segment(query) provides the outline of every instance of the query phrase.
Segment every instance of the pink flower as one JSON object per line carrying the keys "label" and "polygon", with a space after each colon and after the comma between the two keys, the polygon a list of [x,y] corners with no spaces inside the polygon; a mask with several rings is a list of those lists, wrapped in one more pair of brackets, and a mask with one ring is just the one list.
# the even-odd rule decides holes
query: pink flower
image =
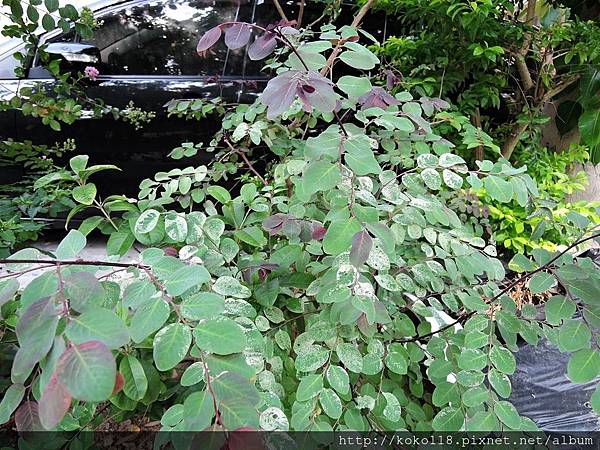
{"label": "pink flower", "polygon": [[88,66],[84,69],[84,73],[90,80],[95,81],[99,75],[99,70],[92,66]]}

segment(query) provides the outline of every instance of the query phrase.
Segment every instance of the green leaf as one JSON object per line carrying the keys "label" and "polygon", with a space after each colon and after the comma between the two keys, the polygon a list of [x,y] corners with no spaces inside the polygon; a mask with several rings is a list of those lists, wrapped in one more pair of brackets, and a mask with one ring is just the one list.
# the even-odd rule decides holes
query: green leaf
{"label": "green leaf", "polygon": [[218,201],[225,204],[231,201],[231,196],[228,191],[224,188],[217,185],[213,185],[207,188],[207,193],[213,197]]}
{"label": "green leaf", "polygon": [[311,372],[316,370],[326,364],[326,363],[329,358],[329,351],[320,346],[315,345],[311,345],[302,348],[298,352],[294,363],[296,370],[304,372]]}
{"label": "green leaf", "polygon": [[326,374],[329,385],[339,393],[345,396],[350,391],[349,376],[345,369],[339,366],[334,365],[330,365],[328,369]]}
{"label": "green leaf", "polygon": [[466,370],[482,370],[487,364],[487,354],[480,350],[476,349],[466,349],[458,355],[457,360],[459,368]]}
{"label": "green leaf", "polygon": [[76,317],[72,317],[65,331],[66,336],[72,341],[77,344],[82,344],[88,341],[100,341],[108,347],[112,349],[117,349],[128,343],[130,338],[129,333],[122,319],[111,311],[101,308],[93,308]]}
{"label": "green leaf", "polygon": [[168,304],[160,298],[156,298],[143,304],[142,306],[138,308],[132,319],[129,332],[133,341],[139,343],[156,331],[160,329],[167,320],[170,314],[170,308]]}
{"label": "green leaf", "polygon": [[267,240],[263,232],[260,228],[256,226],[248,227],[243,229],[239,230],[234,233],[234,236],[240,240],[252,246],[262,248],[267,244]]}
{"label": "green leaf", "polygon": [[116,231],[111,233],[106,246],[106,250],[108,255],[114,255],[123,256],[130,250],[132,246],[135,241],[135,236],[131,232],[128,227],[124,226]]}
{"label": "green leaf", "polygon": [[180,384],[185,387],[195,385],[204,380],[205,371],[203,362],[195,362],[186,368],[180,380]]}
{"label": "green leaf", "polygon": [[526,272],[530,272],[538,268],[537,264],[525,256],[517,252],[508,264],[509,269],[519,273]]}
{"label": "green leaf", "polygon": [[582,349],[573,354],[569,360],[567,370],[568,378],[574,383],[586,383],[596,378],[600,373],[600,355],[595,349]]}
{"label": "green leaf", "polygon": [[82,313],[90,309],[101,307],[106,299],[106,293],[100,282],[89,272],[79,272],[66,276],[63,281],[64,285],[64,293],[69,300],[71,308],[78,312]]}
{"label": "green leaf", "polygon": [[588,327],[582,320],[566,319],[563,325],[560,329],[558,337],[559,345],[561,351],[572,352],[589,347],[592,335]]}
{"label": "green leaf", "polygon": [[511,385],[510,380],[507,375],[502,373],[495,369],[491,369],[488,374],[488,379],[491,385],[498,395],[504,398],[509,398],[511,391]]}
{"label": "green leaf", "polygon": [[185,241],[188,231],[188,226],[184,216],[176,213],[167,213],[165,216],[165,231],[168,237],[172,239],[175,242],[181,242]]}
{"label": "green leaf", "polygon": [[343,252],[350,250],[352,243],[353,236],[361,230],[361,226],[355,218],[341,220],[335,221],[330,224],[323,240],[323,250],[328,254],[333,255],[337,255]]}
{"label": "green leaf", "polygon": [[185,266],[175,271],[167,280],[165,284],[165,287],[168,293],[173,296],[179,296],[191,288],[197,286],[204,284],[210,280],[210,274],[203,266],[193,265]]}
{"label": "green leaf", "polygon": [[[4,304],[13,299],[20,286],[19,282],[13,278],[5,281],[0,282],[0,308]],[[42,296],[36,296],[35,301]],[[57,290],[55,288],[53,292]],[[22,302],[22,295],[21,300]]]}
{"label": "green leaf", "polygon": [[532,276],[529,281],[529,290],[534,294],[544,292],[558,284],[554,276],[548,273],[544,272],[539,272]]}
{"label": "green leaf", "polygon": [[379,62],[378,58],[369,50],[365,47],[355,42],[347,42],[343,45],[348,49],[339,55],[339,59],[351,67],[363,70],[372,70]]}
{"label": "green leaf", "polygon": [[468,423],[468,431],[477,431],[486,432],[495,431],[499,429],[499,424],[494,411],[490,409],[491,410],[485,411],[478,411]]}
{"label": "green leaf", "polygon": [[201,322],[194,330],[194,336],[198,347],[205,351],[222,355],[228,355],[234,353],[242,352],[245,348],[246,344],[246,337],[241,327],[234,321],[230,319],[221,317],[223,318],[212,319]]}
{"label": "green leaf", "polygon": [[323,387],[323,378],[322,374],[314,374],[303,377],[300,382],[296,391],[296,400],[301,402],[309,400],[317,396],[322,391]]}
{"label": "green leaf", "polygon": [[516,369],[516,361],[514,355],[507,349],[498,345],[494,345],[490,352],[490,360],[499,371],[506,374],[513,374]]}
{"label": "green leaf", "polygon": [[256,407],[260,399],[258,392],[254,384],[236,373],[230,372],[225,372],[214,379],[211,384],[215,393],[224,424],[228,429],[236,429],[245,426],[256,428],[258,427],[258,414]]}
{"label": "green leaf", "polygon": [[372,87],[371,83],[367,77],[343,76],[339,78],[336,84],[340,90],[347,94],[350,98],[351,97],[357,98],[365,94],[370,91]]}
{"label": "green leaf", "polygon": [[148,209],[141,214],[136,221],[135,225],[134,230],[136,234],[143,234],[151,232],[155,228],[158,223],[160,217],[160,213],[153,209]]}
{"label": "green leaf", "polygon": [[184,402],[183,418],[184,428],[187,431],[202,431],[209,428],[215,414],[214,405],[214,400],[208,391],[202,391],[200,392],[195,392],[189,395]]}
{"label": "green leaf", "polygon": [[406,358],[402,353],[398,352],[389,352],[385,358],[385,365],[393,372],[397,374],[407,374],[408,368],[408,362]]}
{"label": "green leaf", "polygon": [[17,322],[15,331],[19,344],[19,349],[16,354],[13,363],[11,375],[13,382],[18,383],[24,382],[31,372],[36,363],[40,361],[48,352],[52,346],[59,319],[58,315],[60,311],[50,298],[45,298],[30,305]]}
{"label": "green leaf", "polygon": [[155,335],[153,343],[153,359],[158,370],[163,371],[170,370],[182,361],[186,356],[192,341],[192,334],[188,326],[179,323],[175,323],[166,326]]}
{"label": "green leaf", "polygon": [[107,400],[111,395],[115,384],[116,374],[116,363],[109,348],[99,341],[90,341],[82,344],[69,347],[60,358],[58,365],[61,380],[75,399],[90,402],[99,402]]}
{"label": "green leaf", "polygon": [[143,305],[155,300],[152,298],[156,295],[157,291],[154,285],[150,282],[146,280],[138,280],[128,285],[123,292],[123,306],[136,310]]}
{"label": "green leaf", "polygon": [[341,136],[339,128],[336,126],[332,126],[316,137],[311,137],[306,140],[304,155],[308,161],[318,159],[322,156],[326,156],[332,160],[337,160],[339,156],[341,141]]}
{"label": "green leaf", "polygon": [[4,424],[9,421],[12,414],[20,404],[24,396],[25,391],[25,387],[21,384],[12,384],[4,393],[2,400],[0,403],[0,424]]}
{"label": "green leaf", "polygon": [[[345,162],[355,174],[361,176],[371,174],[378,174],[382,171],[371,147],[372,140],[364,134],[360,134],[351,137],[346,140],[343,145],[345,152]],[[338,184],[337,182],[334,186]]]}
{"label": "green leaf", "polygon": [[326,388],[321,391],[319,395],[319,401],[325,413],[328,416],[333,419],[339,419],[342,414],[342,403],[340,399],[333,389]]}
{"label": "green leaf", "polygon": [[206,356],[206,360],[211,376],[217,376],[225,372],[234,372],[247,379],[252,378],[256,373],[255,369],[247,364],[246,357],[242,354],[238,353],[233,355],[222,356],[214,354],[209,354]]}
{"label": "green leaf", "polygon": [[130,355],[123,358],[119,366],[119,370],[124,380],[123,391],[125,395],[133,400],[141,400],[146,394],[148,387],[148,382],[143,367],[136,357]]}
{"label": "green leaf", "polygon": [[516,409],[512,404],[507,401],[499,401],[494,404],[494,411],[499,420],[507,426],[512,429],[516,430],[520,429],[521,419]]}
{"label": "green leaf", "polygon": [[563,319],[568,319],[572,317],[576,310],[576,306],[575,303],[565,296],[559,295],[551,297],[544,305],[546,318],[546,320],[553,325],[559,325]]}
{"label": "green leaf", "polygon": [[76,230],[70,230],[66,237],[60,242],[55,252],[56,258],[60,260],[64,260],[72,258],[76,256],[85,248],[86,244],[86,237],[80,232]]}
{"label": "green leaf", "polygon": [[327,191],[337,186],[341,181],[341,175],[338,165],[327,161],[318,160],[320,161],[314,161],[307,166],[302,177],[302,182],[306,193],[311,194],[321,191]]}
{"label": "green leaf", "polygon": [[209,292],[201,292],[185,299],[181,304],[180,309],[181,315],[187,319],[193,320],[197,320],[213,318],[223,313],[225,306],[225,301],[224,296]]}
{"label": "green leaf", "polygon": [[484,180],[484,186],[488,194],[493,199],[498,201],[502,203],[507,203],[512,199],[513,193],[513,187],[511,183],[497,176],[489,175]]}
{"label": "green leaf", "polygon": [[236,279],[230,276],[222,276],[217,279],[211,288],[217,293],[226,296],[237,298],[249,298],[252,294],[249,288],[243,285]]}
{"label": "green leaf", "polygon": [[382,392],[383,395],[386,401],[386,405],[383,410],[383,416],[388,420],[394,422],[398,422],[401,418],[401,406],[397,398],[394,394],[386,392]]}
{"label": "green leaf", "polygon": [[89,158],[89,156],[85,155],[77,155],[69,160],[69,165],[72,170],[77,174],[86,169]]}
{"label": "green leaf", "polygon": [[97,193],[97,189],[94,183],[88,183],[87,184],[73,188],[72,193],[73,199],[78,202],[85,205],[92,205]]}
{"label": "green leaf", "polygon": [[336,353],[340,360],[348,370],[352,372],[359,373],[362,371],[363,363],[362,356],[355,344],[351,343],[341,343],[336,348]]}
{"label": "green leaf", "polygon": [[442,181],[438,171],[432,168],[427,168],[422,171],[420,175],[423,180],[427,186],[431,190],[440,190]]}
{"label": "green leaf", "polygon": [[432,422],[432,426],[435,431],[459,431],[464,423],[464,415],[461,409],[450,407],[446,407],[437,413]]}

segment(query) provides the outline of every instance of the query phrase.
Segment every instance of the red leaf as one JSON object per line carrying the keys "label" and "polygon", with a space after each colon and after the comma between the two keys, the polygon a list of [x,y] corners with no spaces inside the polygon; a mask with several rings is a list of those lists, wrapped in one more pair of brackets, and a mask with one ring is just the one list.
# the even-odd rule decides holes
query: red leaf
{"label": "red leaf", "polygon": [[267,32],[255,39],[253,43],[249,46],[248,51],[248,57],[252,60],[260,60],[265,58],[271,54],[275,50],[277,43],[274,33]]}
{"label": "red leaf", "polygon": [[196,50],[199,55],[203,56],[207,50],[211,48],[221,37],[221,26],[216,26],[205,33],[198,42]]}
{"label": "red leaf", "polygon": [[321,226],[317,226],[313,229],[312,234],[312,238],[315,240],[319,241],[323,239],[327,231],[326,227]]}
{"label": "red leaf", "polygon": [[124,378],[120,372],[116,373],[115,381],[115,385],[113,390],[112,395],[114,395],[121,391],[124,385]]}
{"label": "red leaf", "polygon": [[358,102],[365,108],[378,107],[383,109],[387,109],[390,105],[398,105],[400,102],[394,97],[387,92],[381,87],[373,87],[371,91],[358,98]]}
{"label": "red leaf", "polygon": [[351,251],[349,257],[350,261],[355,267],[359,267],[366,262],[370,253],[373,243],[372,239],[366,230],[364,230],[357,233],[353,236],[352,245]]}
{"label": "red leaf", "polygon": [[177,257],[179,253],[178,254],[178,250],[173,247],[167,247],[163,249],[165,255],[168,256]]}
{"label": "red leaf", "polygon": [[43,431],[44,429],[40,421],[38,403],[31,401],[26,401],[15,411],[15,423],[16,427],[19,432],[26,431]]}
{"label": "red leaf", "polygon": [[45,388],[39,403],[39,418],[41,423],[46,430],[53,430],[61,421],[70,408],[72,397],[64,385],[60,380],[56,371],[51,377]]}
{"label": "red leaf", "polygon": [[225,43],[229,49],[234,50],[244,47],[248,42],[251,36],[251,29],[249,25],[245,23],[235,23],[228,26],[225,30]]}
{"label": "red leaf", "polygon": [[263,434],[257,432],[251,428],[247,427],[237,428],[233,433],[229,433],[227,441],[227,450],[262,450],[266,448],[266,444],[262,438]]}

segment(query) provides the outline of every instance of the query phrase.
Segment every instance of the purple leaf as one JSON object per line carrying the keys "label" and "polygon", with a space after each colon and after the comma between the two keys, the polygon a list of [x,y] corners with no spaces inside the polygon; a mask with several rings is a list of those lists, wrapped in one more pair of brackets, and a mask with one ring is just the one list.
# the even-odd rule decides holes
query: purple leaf
{"label": "purple leaf", "polygon": [[373,243],[372,239],[366,230],[364,230],[357,233],[353,236],[352,243],[351,251],[349,257],[350,261],[355,267],[359,267],[363,265],[367,260],[369,256]]}
{"label": "purple leaf", "polygon": [[401,79],[401,78],[396,75],[393,71],[387,69],[386,74],[386,86],[388,90],[392,90],[395,85],[399,83]]}
{"label": "purple leaf", "polygon": [[267,32],[262,35],[256,38],[253,43],[249,46],[248,51],[248,57],[252,60],[260,60],[265,58],[271,54],[275,50],[277,43],[274,33]]}
{"label": "purple leaf", "polygon": [[61,421],[70,408],[72,397],[64,385],[60,380],[56,371],[51,377],[45,388],[39,403],[39,418],[41,423],[46,430],[54,429]]}
{"label": "purple leaf", "polygon": [[380,87],[373,87],[371,91],[359,97],[358,102],[365,108],[378,107],[383,109],[387,109],[390,105],[398,105],[400,102],[382,88]]}
{"label": "purple leaf", "polygon": [[261,102],[268,107],[267,117],[271,119],[287,111],[294,101],[299,86],[302,82],[302,78],[306,72],[295,70],[290,70],[279,75],[269,81],[260,98]]}
{"label": "purple leaf", "polygon": [[309,71],[292,70],[283,73],[270,80],[265,90],[261,96],[261,102],[268,107],[267,117],[272,118],[287,111],[297,96],[303,101],[305,111],[310,112],[314,108],[322,112],[331,112],[335,109],[337,102],[337,96],[334,91],[332,82],[318,73],[319,72]]}
{"label": "purple leaf", "polygon": [[324,237],[327,231],[327,229],[321,225],[317,225],[313,230],[312,233],[312,237],[314,240],[321,241]]}
{"label": "purple leaf", "polygon": [[248,42],[251,36],[251,29],[249,25],[245,23],[235,23],[228,26],[225,30],[225,43],[229,49],[234,50],[244,47]]}
{"label": "purple leaf", "polygon": [[212,28],[203,35],[199,41],[197,45],[196,51],[200,56],[204,56],[205,52],[209,49],[220,39],[221,35],[221,26],[217,26]]}
{"label": "purple leaf", "polygon": [[116,373],[116,365],[115,360],[109,348],[100,341],[90,341],[77,345],[72,345],[62,354],[58,362],[57,369],[60,374],[60,378],[73,397],[79,400],[93,402],[98,402],[106,400],[110,397],[115,385]]}
{"label": "purple leaf", "polygon": [[16,427],[19,432],[26,431],[43,431],[44,429],[40,421],[38,403],[31,401],[26,401],[16,410],[14,419]]}
{"label": "purple leaf", "polygon": [[278,213],[263,219],[262,226],[265,231],[269,232],[270,235],[275,235],[282,228],[285,221],[287,221],[288,217],[286,214]]}

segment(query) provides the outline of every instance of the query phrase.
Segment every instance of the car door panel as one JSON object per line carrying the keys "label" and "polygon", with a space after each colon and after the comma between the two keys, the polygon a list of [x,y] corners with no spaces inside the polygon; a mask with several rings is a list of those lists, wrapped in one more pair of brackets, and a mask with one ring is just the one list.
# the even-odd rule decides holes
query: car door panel
{"label": "car door panel", "polygon": [[[121,191],[131,195],[136,194],[139,181],[156,173],[182,164],[167,157],[168,153],[183,142],[208,142],[220,125],[220,120],[207,118],[200,123],[168,116],[165,105],[172,99],[221,97],[228,102],[238,102],[241,92],[240,84],[231,77],[223,76],[225,62],[244,57],[244,50],[231,53],[224,45],[216,46],[214,54],[202,58],[195,53],[195,46],[203,31],[223,21],[239,19],[248,11],[237,3],[193,0],[141,1],[137,0],[98,16],[105,23],[96,33],[96,38],[83,43],[97,45],[104,61],[98,67],[100,74],[95,81],[87,81],[86,94],[90,99],[99,99],[107,105],[126,110],[132,105],[156,116],[139,128],[121,119],[115,120],[110,113],[97,118],[84,111],[83,118],[51,135],[51,142],[72,138],[76,141],[77,153],[89,154],[93,163],[113,163],[123,168],[123,174],[108,174],[98,181],[100,192],[106,194]],[[41,136],[48,133],[40,120],[21,116],[18,120],[19,136]],[[29,79],[24,84],[32,86],[39,82],[43,88],[50,91],[54,81],[50,79]],[[188,160],[186,164],[207,163],[211,156],[200,151],[195,160]]]}

